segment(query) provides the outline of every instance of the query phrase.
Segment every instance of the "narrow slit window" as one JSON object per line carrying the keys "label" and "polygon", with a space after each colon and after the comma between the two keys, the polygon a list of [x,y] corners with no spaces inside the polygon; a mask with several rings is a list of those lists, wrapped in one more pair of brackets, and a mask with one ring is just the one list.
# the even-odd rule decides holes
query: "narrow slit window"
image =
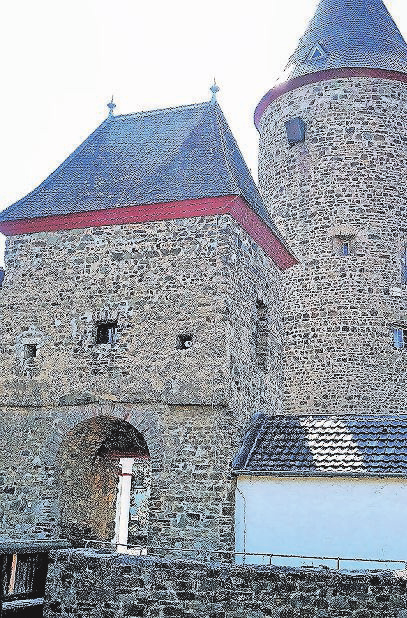
{"label": "narrow slit window", "polygon": [[108,322],[100,323],[97,325],[96,336],[96,344],[111,344],[115,343],[117,334],[117,321],[110,321]]}
{"label": "narrow slit window", "polygon": [[255,344],[256,362],[258,367],[264,371],[267,370],[269,357],[269,314],[268,307],[261,301],[257,301],[256,306]]}
{"label": "narrow slit window", "polygon": [[25,344],[24,347],[24,359],[32,359],[36,358],[37,354],[37,345],[35,344]]}
{"label": "narrow slit window", "polygon": [[335,235],[332,240],[332,246],[334,253],[340,256],[350,256],[354,253],[355,247],[355,239],[353,236]]}
{"label": "narrow slit window", "polygon": [[403,249],[402,253],[401,262],[401,268],[402,282],[403,284],[407,284],[407,244]]}
{"label": "narrow slit window", "polygon": [[393,343],[395,348],[398,349],[407,349],[407,328],[399,327],[397,327],[393,329]]}

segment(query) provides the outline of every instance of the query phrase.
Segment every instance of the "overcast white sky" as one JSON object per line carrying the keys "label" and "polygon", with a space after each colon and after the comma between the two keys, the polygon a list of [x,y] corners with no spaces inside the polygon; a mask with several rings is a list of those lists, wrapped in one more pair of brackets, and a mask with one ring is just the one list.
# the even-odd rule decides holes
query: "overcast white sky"
{"label": "overcast white sky", "polygon": [[[106,116],[108,99],[114,93],[119,114],[204,101],[210,97],[209,88],[215,75],[221,89],[218,99],[249,166],[257,180],[257,134],[252,121],[255,106],[283,68],[314,11],[318,0],[206,0],[194,3],[189,0],[34,0],[2,0],[0,4],[0,58],[2,94],[0,104],[2,131],[0,154],[0,210],[32,190],[70,154]],[[407,35],[407,6],[405,0],[387,0],[387,5],[403,33]],[[2,262],[3,244],[0,238],[0,265]]]}

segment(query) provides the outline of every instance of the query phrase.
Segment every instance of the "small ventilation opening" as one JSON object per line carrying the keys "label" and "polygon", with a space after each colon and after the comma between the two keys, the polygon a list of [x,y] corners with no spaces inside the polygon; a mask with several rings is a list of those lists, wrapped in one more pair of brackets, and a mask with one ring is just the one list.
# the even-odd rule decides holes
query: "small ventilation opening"
{"label": "small ventilation opening", "polygon": [[327,54],[326,52],[320,44],[317,44],[311,51],[308,56],[308,60],[311,61],[317,61],[326,58]]}
{"label": "small ventilation opening", "polygon": [[24,347],[24,358],[27,359],[32,359],[36,357],[37,355],[37,345],[35,344],[25,344]]}
{"label": "small ventilation opening", "polygon": [[190,334],[179,334],[177,340],[177,348],[180,349],[188,349],[192,347],[193,343],[193,336]]}
{"label": "small ventilation opening", "polygon": [[116,339],[117,331],[117,321],[108,321],[110,322],[105,322],[97,324],[96,337],[96,344],[109,344],[115,343]]}

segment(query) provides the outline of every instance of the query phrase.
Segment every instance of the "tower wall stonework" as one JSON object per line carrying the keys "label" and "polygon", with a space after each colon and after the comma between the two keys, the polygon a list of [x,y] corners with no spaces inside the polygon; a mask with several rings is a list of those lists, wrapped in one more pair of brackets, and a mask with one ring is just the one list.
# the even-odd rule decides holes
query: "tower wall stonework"
{"label": "tower wall stonework", "polygon": [[[402,283],[401,253],[407,241],[406,182],[407,87],[400,82],[371,78],[340,78],[300,87],[284,94],[271,103],[261,119],[259,172],[260,188],[269,211],[301,263],[282,274],[282,283],[284,290],[285,385],[284,410],[290,413],[398,413],[407,402],[405,379],[407,367],[407,351],[393,348],[393,326],[407,326],[407,286]],[[306,126],[305,142],[289,147],[284,122],[295,117],[303,118]],[[343,241],[349,243],[349,255],[341,255]]]}
{"label": "tower wall stonework", "polygon": [[[2,404],[39,405],[92,400],[103,395],[121,401],[163,401],[173,404],[229,405],[240,398],[242,406],[255,408],[262,390],[271,409],[278,407],[279,368],[269,372],[257,371],[253,338],[256,298],[264,300],[269,307],[270,329],[276,355],[279,346],[278,270],[271,261],[230,216],[220,216],[41,233],[11,237],[7,242],[5,279],[0,299],[1,321],[0,399]],[[106,320],[117,320],[117,336],[114,344],[96,344],[96,325]],[[179,350],[178,335],[192,335],[192,348]],[[37,356],[32,359],[25,359],[24,346],[31,343],[37,346]]]}
{"label": "tower wall stonework", "polygon": [[[279,290],[279,272],[272,262],[229,215],[32,234],[8,239],[5,282],[0,296],[2,353],[0,363],[2,433],[1,444],[2,534],[5,538],[61,536],[60,505],[64,462],[63,449],[72,431],[93,419],[119,419],[132,425],[145,439],[151,456],[152,468],[148,542],[150,546],[201,545],[217,550],[233,548],[234,481],[230,465],[250,417],[261,408],[272,412],[280,409],[281,370]],[[267,370],[258,366],[256,355],[256,304],[259,300],[268,307],[269,355]],[[117,320],[117,337],[115,343],[97,344],[95,329],[98,321]],[[192,334],[192,348],[179,350],[177,335]],[[36,358],[25,358],[25,345],[36,345]],[[75,478],[74,466],[67,478]]]}

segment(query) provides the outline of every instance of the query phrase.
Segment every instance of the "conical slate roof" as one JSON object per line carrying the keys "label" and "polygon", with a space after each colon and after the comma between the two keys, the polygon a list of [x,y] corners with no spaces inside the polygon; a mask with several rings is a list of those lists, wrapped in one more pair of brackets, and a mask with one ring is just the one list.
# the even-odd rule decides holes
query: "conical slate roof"
{"label": "conical slate roof", "polygon": [[358,67],[407,72],[407,45],[382,0],[320,0],[317,10],[300,42],[288,62],[284,76],[284,80],[331,69]]}
{"label": "conical slate roof", "polygon": [[205,103],[126,115],[112,116],[105,120],[65,162],[32,192],[0,213],[0,223],[56,215],[62,215],[115,208],[232,195],[242,196],[257,215],[275,232],[274,226],[263,204],[256,186],[218,104],[206,102]]}

